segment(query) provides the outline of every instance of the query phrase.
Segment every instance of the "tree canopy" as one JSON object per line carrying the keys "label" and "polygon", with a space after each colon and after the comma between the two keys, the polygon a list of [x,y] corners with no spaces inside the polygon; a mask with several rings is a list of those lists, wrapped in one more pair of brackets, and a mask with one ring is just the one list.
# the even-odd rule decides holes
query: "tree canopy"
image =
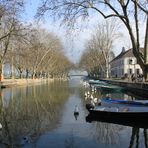
{"label": "tree canopy", "polygon": [[[96,13],[99,14],[98,17],[102,16],[103,18],[107,19],[112,17],[117,18],[123,23],[127,30],[131,41],[132,45],[133,52],[144,73],[144,76],[147,81],[148,79],[148,0],[95,0],[42,0],[41,6],[38,9],[37,17],[41,17],[47,12],[51,12],[56,18],[61,19],[63,23],[67,25],[68,27],[72,28],[75,26],[75,22],[79,22],[79,18],[84,19],[88,18],[88,16],[93,16],[95,12]],[[141,21],[143,22],[143,26],[145,29],[144,33],[145,35],[145,40],[143,44],[141,42],[140,33],[144,34],[142,33],[144,32],[140,32],[140,25]],[[140,47],[144,47],[144,52],[140,54]]]}

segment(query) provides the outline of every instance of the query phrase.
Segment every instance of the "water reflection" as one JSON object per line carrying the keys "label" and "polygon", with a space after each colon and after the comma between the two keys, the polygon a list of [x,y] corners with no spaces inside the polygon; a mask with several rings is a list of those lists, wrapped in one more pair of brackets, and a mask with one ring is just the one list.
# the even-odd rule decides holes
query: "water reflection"
{"label": "water reflection", "polygon": [[102,142],[107,147],[125,147],[134,148],[132,147],[141,148],[148,148],[148,141],[147,136],[148,138],[148,133],[147,129],[138,128],[134,127],[131,128],[127,126],[123,126],[116,124],[105,123],[99,122],[93,122],[93,126],[94,130],[93,135],[94,139],[96,139],[100,146]]}
{"label": "water reflection", "polygon": [[[101,119],[100,117],[96,118],[93,117],[88,114],[86,117],[86,122],[89,122],[94,125],[93,126],[94,129],[92,130],[93,136],[99,144],[100,145],[102,143],[108,146],[105,147],[122,147],[122,144],[126,147],[132,148],[133,147],[139,148],[148,147],[148,141],[147,137],[148,135],[147,128],[148,130],[148,125],[145,123],[133,123],[126,121],[119,121],[118,119],[114,121],[110,119],[111,120],[103,119],[105,118]],[[145,96],[138,96],[130,92],[124,91],[119,92],[111,91],[105,91],[99,90],[96,92],[92,91],[91,88],[87,88],[89,87],[85,88],[84,97],[85,102],[88,103],[92,98],[93,95],[93,100],[97,95],[97,98],[105,98],[108,94],[111,98],[115,99],[130,100],[148,100]],[[131,137],[128,136],[131,135]],[[122,139],[123,137],[124,139],[124,140]]]}
{"label": "water reflection", "polygon": [[1,107],[0,116],[0,122],[2,123],[3,127],[1,132],[0,135],[1,144],[7,146],[13,147],[14,146],[18,146],[34,140],[38,136],[47,130],[54,128],[55,128],[58,122],[56,121],[60,120],[60,117],[63,106],[65,102],[69,96],[69,91],[68,87],[65,87],[69,84],[66,82],[61,81],[57,86],[56,82],[55,82],[48,84],[30,86],[26,87],[12,88],[5,89],[1,91],[1,96],[0,109]]}
{"label": "water reflection", "polygon": [[132,93],[134,92],[127,91],[115,92],[105,91],[101,91],[100,93],[102,98],[106,97],[106,95],[108,95],[112,97],[113,98],[120,99],[124,100],[122,99],[127,100],[148,100],[148,97],[144,95],[140,95],[139,93],[139,95]]}
{"label": "water reflection", "polygon": [[[88,100],[84,100],[85,89],[80,85],[79,80],[72,79],[69,81],[55,81],[50,83],[39,85],[25,87],[11,88],[5,89],[1,92],[0,113],[0,122],[3,127],[0,131],[0,147],[13,147],[50,148],[48,147],[55,148],[59,147],[62,148],[76,147],[83,148],[85,147],[88,148],[92,147],[95,148],[101,147],[102,148],[115,148],[136,147],[142,148],[148,146],[147,141],[147,129],[143,128],[124,126],[125,125],[98,121],[93,121],[90,123],[86,122],[85,117],[89,114],[85,107],[85,105]],[[123,99],[123,97],[130,97],[130,95],[123,93],[109,93],[114,97]],[[93,91],[93,96],[98,98],[103,97],[107,94],[100,92]],[[78,109],[74,109],[77,104]],[[76,110],[78,114],[74,114]]]}
{"label": "water reflection", "polygon": [[98,123],[94,124],[94,126],[96,130],[93,134],[94,138],[96,139],[98,143],[103,143],[107,145],[118,144],[120,139],[121,138],[119,134],[120,130],[122,130],[123,127],[118,125],[113,124],[109,124],[105,123],[97,122]]}
{"label": "water reflection", "polygon": [[[131,148],[135,146],[137,148],[143,147],[146,146],[144,147],[148,148],[148,140],[147,142],[148,139],[147,138],[148,134],[147,129],[141,129],[140,131],[140,128],[134,128],[133,126],[132,131],[132,132],[130,140],[129,148]],[[143,137],[144,141],[142,144],[141,140],[141,137]]]}

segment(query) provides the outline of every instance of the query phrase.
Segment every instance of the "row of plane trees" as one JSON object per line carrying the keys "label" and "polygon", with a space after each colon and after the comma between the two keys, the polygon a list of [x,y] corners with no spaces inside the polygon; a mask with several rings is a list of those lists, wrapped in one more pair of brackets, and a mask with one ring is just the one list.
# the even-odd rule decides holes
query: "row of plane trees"
{"label": "row of plane trees", "polygon": [[5,65],[9,65],[11,70],[11,77],[14,78],[16,74],[20,78],[24,77],[28,78],[29,76],[33,78],[38,77],[46,77],[50,76],[55,77],[61,77],[66,76],[70,69],[73,65],[69,59],[64,55],[64,48],[61,40],[58,36],[53,33],[39,27],[39,25],[35,25],[24,23],[21,19],[21,14],[23,14],[24,5],[24,1],[22,0],[8,1],[2,0],[0,4],[0,80],[2,80],[4,71],[3,70]]}

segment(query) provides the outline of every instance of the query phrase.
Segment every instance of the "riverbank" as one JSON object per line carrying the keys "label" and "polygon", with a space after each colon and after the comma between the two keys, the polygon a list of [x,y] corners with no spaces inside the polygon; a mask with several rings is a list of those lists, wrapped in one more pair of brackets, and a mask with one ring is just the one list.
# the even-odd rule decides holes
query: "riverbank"
{"label": "riverbank", "polygon": [[2,88],[4,88],[16,86],[26,85],[30,85],[38,83],[42,83],[50,81],[53,81],[55,79],[5,79],[1,81],[0,86]]}
{"label": "riverbank", "polygon": [[126,91],[129,91],[139,95],[148,95],[148,83],[146,82],[136,82],[121,80],[117,80],[107,79],[103,79],[103,81],[106,81],[108,83],[120,86],[125,88]]}

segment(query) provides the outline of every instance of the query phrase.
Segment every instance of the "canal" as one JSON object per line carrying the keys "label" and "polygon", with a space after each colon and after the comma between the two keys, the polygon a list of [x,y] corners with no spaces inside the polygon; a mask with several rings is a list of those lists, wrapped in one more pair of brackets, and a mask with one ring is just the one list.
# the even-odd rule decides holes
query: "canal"
{"label": "canal", "polygon": [[[5,148],[15,148],[19,147],[24,148],[99,148],[129,148],[134,147],[141,148],[148,147],[148,135],[147,129],[140,128],[120,125],[116,124],[95,121],[93,122],[86,122],[86,116],[89,114],[85,107],[87,100],[84,99],[84,94],[86,90],[82,84],[80,78],[72,78],[67,81],[56,80],[52,82],[27,86],[7,88],[1,91],[0,112],[0,122],[2,126],[0,133],[0,147]],[[121,98],[124,97],[131,98],[136,97],[131,94],[123,93],[120,92],[111,94],[115,97]],[[79,116],[74,116],[74,111],[76,104],[79,109]],[[102,94],[99,91],[95,93],[96,97],[101,97],[107,94]]]}

